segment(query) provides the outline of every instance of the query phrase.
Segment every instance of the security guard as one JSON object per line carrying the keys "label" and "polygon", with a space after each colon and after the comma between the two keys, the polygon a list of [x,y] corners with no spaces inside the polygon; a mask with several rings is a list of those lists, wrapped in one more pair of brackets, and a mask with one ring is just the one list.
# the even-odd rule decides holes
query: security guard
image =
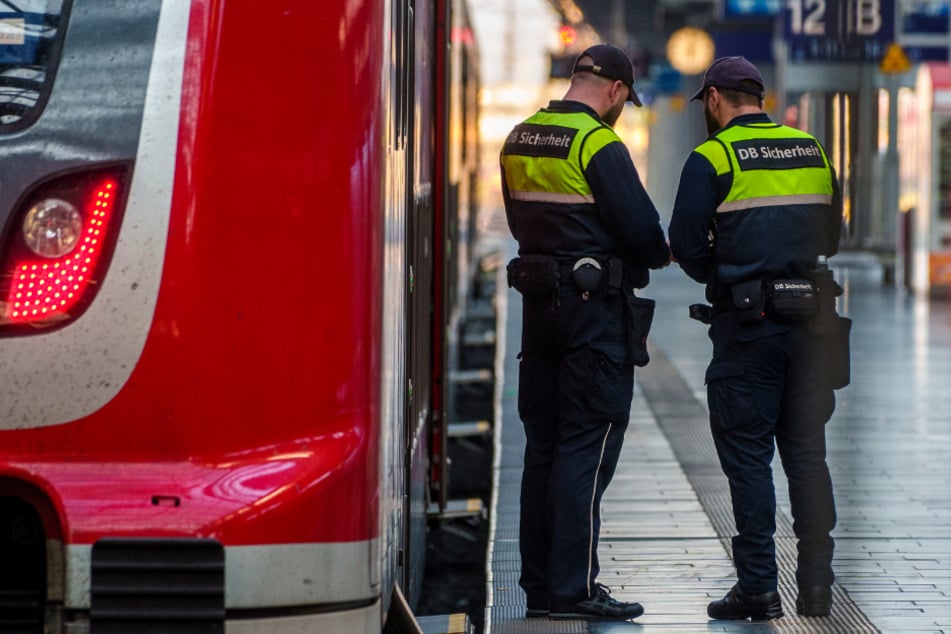
{"label": "security guard", "polygon": [[713,304],[712,325],[713,357],[706,374],[711,429],[722,468],[729,481],[737,532],[732,542],[738,582],[723,599],[708,604],[708,615],[715,619],[768,619],[782,616],[774,542],[776,503],[771,467],[775,440],[788,481],[795,535],[798,539],[797,612],[810,616],[827,615],[831,608],[833,539],[829,536],[836,520],[832,486],[827,464],[824,426],[834,411],[834,384],[824,372],[831,339],[817,328],[819,299],[834,312],[834,290],[827,281],[817,287],[816,260],[837,252],[843,207],[835,174],[820,143],[806,132],[773,123],[762,110],[765,88],[760,71],[742,56],[715,59],[693,99],[702,101],[710,137],[692,152],[684,165],[669,229],[672,252],[688,276],[707,285],[707,298]]}
{"label": "security guard", "polygon": [[612,128],[628,100],[641,105],[633,87],[634,75],[630,59],[617,47],[604,44],[590,47],[577,58],[567,94],[513,128],[501,151],[502,188],[509,227],[519,246],[518,257],[509,264],[509,281],[524,297],[518,408],[526,436],[520,519],[521,585],[527,595],[528,617],[628,620],[643,613],[641,604],[618,601],[596,580],[599,570],[597,554],[600,500],[614,473],[629,418],[633,391],[633,363],[647,363],[644,340],[653,310],[653,301],[635,296],[633,290],[648,285],[648,270],[668,264],[669,250],[658,213],[642,185],[625,145]]}

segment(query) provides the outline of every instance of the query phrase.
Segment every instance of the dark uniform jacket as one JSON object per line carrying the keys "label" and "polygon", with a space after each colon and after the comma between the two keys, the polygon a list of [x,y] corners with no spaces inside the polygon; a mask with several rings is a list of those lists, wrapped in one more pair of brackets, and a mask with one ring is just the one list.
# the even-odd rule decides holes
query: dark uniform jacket
{"label": "dark uniform jacket", "polygon": [[646,286],[649,280],[648,269],[663,266],[669,260],[669,252],[657,211],[642,184],[626,147],[611,127],[607,126],[590,107],[575,101],[552,101],[548,106],[517,126],[508,137],[501,152],[502,188],[509,227],[519,244],[519,255],[550,255],[567,264],[581,257],[621,257],[624,261],[624,278],[626,283],[638,288]]}
{"label": "dark uniform jacket", "polygon": [[765,113],[739,115],[692,152],[684,166],[669,228],[671,248],[679,264],[690,277],[699,282],[722,288],[741,282],[759,279],[803,278],[815,266],[817,255],[831,256],[837,252],[842,218],[842,202],[835,174],[821,146],[815,138],[799,130],[773,123]]}

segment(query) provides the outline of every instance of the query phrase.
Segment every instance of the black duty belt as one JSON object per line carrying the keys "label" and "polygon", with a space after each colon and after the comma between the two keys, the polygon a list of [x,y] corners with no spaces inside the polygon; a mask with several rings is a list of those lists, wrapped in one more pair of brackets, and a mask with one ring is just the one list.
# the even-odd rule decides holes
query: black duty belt
{"label": "black duty belt", "polygon": [[620,289],[623,271],[623,262],[618,258],[606,258],[582,257],[571,261],[540,255],[527,255],[514,258],[507,267],[509,285],[525,295],[538,297],[551,294],[561,287],[572,288],[580,292],[587,298],[591,293],[595,293],[608,289]]}
{"label": "black duty belt", "polygon": [[766,316],[780,322],[803,322],[812,319],[818,312],[818,295],[812,280],[797,278],[785,278],[768,280],[753,280],[736,284],[725,288],[718,288],[713,304],[714,311],[718,313],[736,311],[742,321],[757,321]]}

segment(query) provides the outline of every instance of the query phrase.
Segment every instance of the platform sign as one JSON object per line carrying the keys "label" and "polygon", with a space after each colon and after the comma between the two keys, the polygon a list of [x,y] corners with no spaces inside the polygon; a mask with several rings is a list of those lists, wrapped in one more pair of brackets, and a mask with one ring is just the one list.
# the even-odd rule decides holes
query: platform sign
{"label": "platform sign", "polygon": [[783,6],[783,0],[722,0],[723,4],[723,19],[740,18],[755,18],[770,17],[778,15]]}
{"label": "platform sign", "polygon": [[787,43],[789,59],[804,61],[881,61],[890,43],[895,41],[895,0],[785,0],[783,15],[783,32]]}
{"label": "platform sign", "polygon": [[897,40],[912,61],[948,61],[951,44],[951,0],[900,0],[899,5]]}
{"label": "platform sign", "polygon": [[949,15],[951,15],[951,3],[947,0],[901,0],[899,4],[901,31],[902,35],[907,36],[922,35],[926,34],[945,35],[949,34]]}

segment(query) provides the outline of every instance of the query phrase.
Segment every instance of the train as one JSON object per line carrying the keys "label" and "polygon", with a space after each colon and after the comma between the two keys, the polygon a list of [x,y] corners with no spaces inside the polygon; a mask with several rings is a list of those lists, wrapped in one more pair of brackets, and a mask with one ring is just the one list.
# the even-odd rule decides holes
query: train
{"label": "train", "polygon": [[464,0],[1,0],[0,5],[0,303],[0,631],[82,634],[86,632],[380,632],[419,597],[428,518],[446,504],[447,366],[473,260],[477,206],[478,53]]}

